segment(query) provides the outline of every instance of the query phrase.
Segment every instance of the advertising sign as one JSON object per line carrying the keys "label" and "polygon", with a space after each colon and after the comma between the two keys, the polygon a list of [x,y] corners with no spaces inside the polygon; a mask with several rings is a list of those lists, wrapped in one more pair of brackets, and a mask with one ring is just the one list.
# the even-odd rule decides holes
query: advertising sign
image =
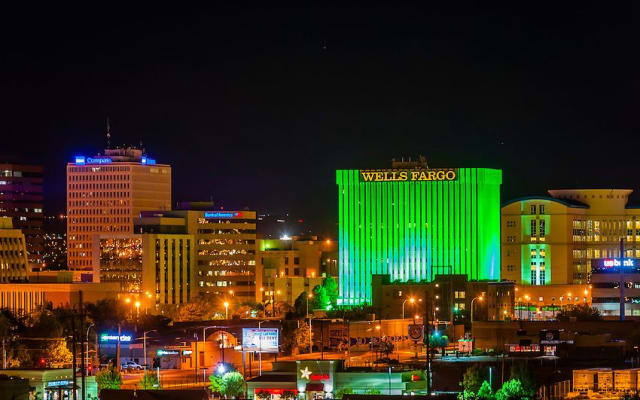
{"label": "advertising sign", "polygon": [[408,326],[408,336],[413,340],[417,342],[422,340],[423,336],[423,326],[418,324],[411,324],[409,325]]}
{"label": "advertising sign", "polygon": [[414,170],[360,170],[360,182],[400,182],[423,181],[452,181],[457,180],[457,173],[455,169],[418,169]]}
{"label": "advertising sign", "polygon": [[243,351],[250,351],[270,353],[277,353],[279,350],[279,332],[277,328],[243,328],[242,343]]}
{"label": "advertising sign", "polygon": [[[102,333],[100,336],[100,342],[107,343],[114,343],[118,341],[118,336],[116,332],[116,334],[108,333]],[[122,342],[127,342],[127,343],[132,341],[132,336],[128,334],[121,334],[119,338],[121,343]]]}

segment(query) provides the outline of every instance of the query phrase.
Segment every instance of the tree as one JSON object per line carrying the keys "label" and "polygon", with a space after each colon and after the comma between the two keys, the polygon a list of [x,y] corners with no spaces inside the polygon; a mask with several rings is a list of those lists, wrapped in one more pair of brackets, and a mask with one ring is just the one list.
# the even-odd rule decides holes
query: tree
{"label": "tree", "polygon": [[495,396],[496,400],[530,400],[531,398],[525,392],[520,381],[516,379],[511,379],[503,384],[502,388],[497,391]]}
{"label": "tree", "polygon": [[365,393],[368,395],[380,395],[381,393],[381,391],[377,389],[370,389]]}
{"label": "tree", "polygon": [[234,371],[225,373],[222,378],[223,382],[223,393],[225,397],[230,397],[235,398],[245,392],[245,384],[244,377],[238,371]]}
{"label": "tree", "polygon": [[587,321],[602,320],[602,317],[598,309],[590,307],[587,303],[581,304],[566,308],[558,312],[556,316],[557,320],[565,321],[574,318],[578,321]]}
{"label": "tree", "polygon": [[46,349],[47,357],[52,365],[62,365],[71,364],[73,360],[73,355],[67,347],[65,340],[56,340],[48,342]]}
{"label": "tree", "polygon": [[159,389],[161,388],[156,374],[152,372],[146,372],[141,380],[139,381],[138,386],[139,389]]}
{"label": "tree", "polygon": [[436,334],[434,334],[429,336],[429,343],[432,348],[441,348],[444,356],[444,348],[446,348],[447,347],[449,343],[448,336],[444,335]]}
{"label": "tree", "polygon": [[308,308],[311,312],[315,304],[312,299],[308,298],[308,294],[305,290],[294,300],[294,309],[297,316],[306,316],[307,310],[307,301],[310,303]]}
{"label": "tree", "polygon": [[318,285],[313,288],[313,295],[314,295],[313,299],[314,309],[324,310],[328,309],[330,304],[330,300],[324,287],[320,285]]}
{"label": "tree", "polygon": [[119,389],[122,384],[122,380],[120,372],[112,367],[99,371],[96,375],[95,379],[98,386],[98,391],[101,391],[103,389]]}
{"label": "tree", "polygon": [[178,311],[176,317],[176,321],[200,321],[204,319],[205,309],[201,302],[190,302],[184,304],[178,308]]}
{"label": "tree", "polygon": [[283,328],[282,341],[283,351],[288,354],[296,355],[302,352],[309,352],[310,335],[308,322],[302,322],[299,327],[291,329],[291,327],[286,325]]}
{"label": "tree", "polygon": [[148,314],[140,316],[137,326],[140,331],[145,331],[162,329],[168,326],[172,321],[171,319],[163,315],[153,315]]}
{"label": "tree", "polygon": [[463,377],[462,385],[466,397],[466,392],[472,393],[474,398],[481,386],[484,380],[484,374],[482,368],[479,364],[474,364],[465,370]]}
{"label": "tree", "polygon": [[338,286],[337,282],[336,282],[335,278],[330,275],[324,279],[323,286],[329,299],[333,309],[337,306],[337,300],[339,295]]}
{"label": "tree", "polygon": [[209,376],[210,383],[209,387],[212,392],[215,393],[222,393],[224,389],[224,383],[222,377],[213,374]]}
{"label": "tree", "polygon": [[525,362],[519,361],[512,364],[510,371],[510,379],[515,379],[519,381],[522,385],[523,389],[528,398],[533,398],[539,387],[538,383]]}
{"label": "tree", "polygon": [[495,398],[495,395],[491,387],[487,381],[483,381],[483,382],[475,397],[480,400],[491,400]]}
{"label": "tree", "polygon": [[87,303],[85,307],[88,316],[95,325],[97,331],[103,331],[117,328],[118,325],[126,321],[127,316],[127,312],[123,304],[117,300],[112,298],[99,300],[95,303]]}

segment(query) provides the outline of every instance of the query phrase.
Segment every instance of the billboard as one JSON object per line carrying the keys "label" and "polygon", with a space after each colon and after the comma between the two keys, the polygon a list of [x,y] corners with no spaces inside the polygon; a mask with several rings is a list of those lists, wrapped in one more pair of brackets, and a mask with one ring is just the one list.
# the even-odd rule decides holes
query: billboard
{"label": "billboard", "polygon": [[270,353],[277,353],[279,349],[279,332],[277,328],[243,328],[242,343],[243,351],[252,351]]}

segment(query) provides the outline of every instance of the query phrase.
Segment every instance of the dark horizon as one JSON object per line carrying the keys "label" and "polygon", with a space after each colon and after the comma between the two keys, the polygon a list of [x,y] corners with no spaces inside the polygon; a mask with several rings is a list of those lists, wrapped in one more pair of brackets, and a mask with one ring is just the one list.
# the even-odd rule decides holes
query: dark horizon
{"label": "dark horizon", "polygon": [[105,118],[111,119],[112,144],[143,144],[150,156],[173,167],[173,201],[212,200],[228,209],[249,207],[259,212],[286,213],[308,220],[315,232],[334,233],[337,220],[336,169],[387,168],[392,158],[425,156],[432,167],[490,167],[503,169],[502,201],[529,195],[543,195],[551,188],[626,188],[639,190],[636,157],[640,146],[639,123],[637,119],[640,57],[635,50],[638,13],[636,7],[559,4],[550,9],[513,4],[500,10],[474,5],[455,12],[407,5],[366,5],[274,7],[262,4],[250,8],[227,4],[203,10],[139,9],[93,11],[77,9],[8,10],[3,26],[4,50],[0,58],[4,155],[45,165],[45,214],[57,214],[65,209],[65,165],[77,154],[94,155],[105,148]]}

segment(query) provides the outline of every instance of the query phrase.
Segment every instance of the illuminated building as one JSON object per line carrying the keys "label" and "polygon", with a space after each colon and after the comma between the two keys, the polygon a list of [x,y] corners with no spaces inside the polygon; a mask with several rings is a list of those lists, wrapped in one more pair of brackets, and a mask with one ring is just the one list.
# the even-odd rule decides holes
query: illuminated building
{"label": "illuminated building", "polygon": [[195,269],[197,285],[196,292],[203,295],[223,296],[235,299],[239,303],[246,301],[256,301],[256,215],[254,211],[240,211],[212,210],[212,203],[181,203],[181,210],[167,211],[146,211],[141,214],[141,231],[149,233],[160,232],[154,228],[153,220],[164,221],[163,232],[184,233],[194,236],[195,258]]}
{"label": "illuminated building", "polygon": [[586,284],[589,280],[591,259],[619,257],[619,247],[620,239],[624,239],[624,257],[633,258],[640,258],[640,209],[629,204],[628,200],[631,190],[608,189],[573,189],[571,190],[549,190],[550,197],[534,196],[512,200],[503,204],[501,211],[501,233],[502,255],[501,275],[503,279],[512,280],[519,284],[531,285],[570,284]]}
{"label": "illuminated building", "polygon": [[[372,305],[382,319],[402,318],[403,302],[405,318],[413,319],[415,315],[424,316],[426,306],[431,308],[432,313],[429,317],[435,321],[452,321],[456,324],[462,324],[469,321],[473,300],[474,314],[474,321],[485,320],[503,320],[514,317],[514,283],[506,281],[469,281],[466,275],[437,275],[432,282],[391,282],[388,275],[374,275],[372,281]],[[425,306],[425,298],[430,302]]]}
{"label": "illuminated building", "polygon": [[143,154],[142,150],[131,148],[105,149],[105,154],[93,157],[75,156],[75,162],[67,164],[67,236],[68,266],[72,269],[90,269],[94,255],[92,235],[99,234],[133,234],[133,221],[142,210],[170,209],[171,201],[171,166],[159,163]]}
{"label": "illuminated building", "polygon": [[17,229],[13,229],[12,223],[12,219],[8,217],[0,217],[0,283],[17,282],[22,282],[27,280],[27,275],[28,261],[25,241],[25,237],[21,230]]}
{"label": "illuminated building", "polygon": [[275,292],[281,292],[274,299],[278,302],[285,302],[292,305],[296,298],[303,292],[308,292],[317,285],[321,285],[323,281],[323,276],[331,275],[332,271],[337,270],[337,242],[330,240],[319,240],[315,236],[307,239],[295,237],[284,239],[259,239],[259,254],[257,258],[256,279],[256,297],[259,302],[272,301]]}
{"label": "illuminated building", "polygon": [[13,218],[13,227],[21,230],[25,236],[28,259],[30,263],[39,264],[43,263],[44,243],[42,227],[43,223],[43,167],[38,165],[29,165],[9,163],[0,163],[0,217],[6,216]]}
{"label": "illuminated building", "polygon": [[515,290],[515,304],[514,319],[531,320],[545,320],[554,319],[560,310],[583,304],[591,305],[592,301],[592,292],[591,285],[587,284],[562,284],[540,285],[523,285],[517,284]]}
{"label": "illuminated building", "polygon": [[[591,270],[590,283],[592,287],[592,306],[600,312],[603,317],[620,317],[621,294],[624,298],[624,312],[625,316],[633,317],[636,319],[640,318],[640,259],[630,258],[608,258],[604,259],[591,259]],[[624,294],[619,290],[622,282],[624,285]]]}
{"label": "illuminated building", "polygon": [[[166,221],[145,221],[152,226],[139,225],[140,219],[136,224],[136,230],[157,232],[128,235],[94,235],[94,247],[100,250],[94,263],[99,266],[99,281],[117,283],[122,294],[129,295],[141,303],[145,310],[163,305],[176,305],[188,302],[198,293],[195,284],[195,240],[193,235],[175,233],[176,225],[170,223],[167,229],[173,233],[165,233]],[[186,226],[183,225],[182,233],[186,231]]]}
{"label": "illuminated building", "polygon": [[339,284],[342,304],[353,305],[371,302],[371,277],[375,274],[388,274],[393,281],[431,281],[438,274],[464,274],[470,279],[500,279],[500,189],[502,174],[500,170],[480,168],[428,169],[424,163],[394,163],[389,170],[338,170],[336,176],[339,206]]}

